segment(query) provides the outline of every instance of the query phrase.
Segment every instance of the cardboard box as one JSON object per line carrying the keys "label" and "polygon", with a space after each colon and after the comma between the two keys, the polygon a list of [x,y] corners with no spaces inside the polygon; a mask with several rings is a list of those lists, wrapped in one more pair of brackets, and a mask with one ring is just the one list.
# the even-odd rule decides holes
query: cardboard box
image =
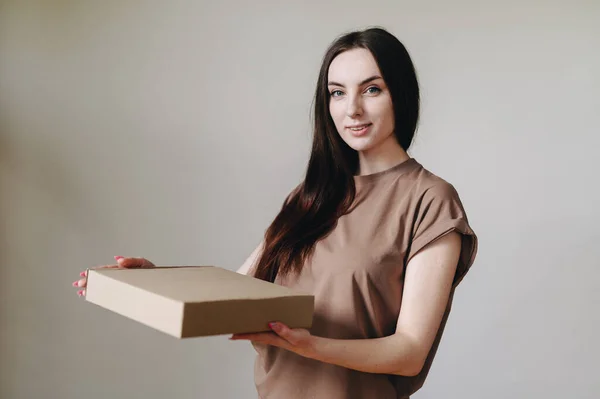
{"label": "cardboard box", "polygon": [[270,331],[267,324],[272,321],[280,321],[293,328],[311,328],[314,308],[314,295],[296,292],[288,288],[225,269],[212,266],[161,267],[145,269],[89,269],[85,300],[121,315],[178,338],[184,338],[239,333]]}

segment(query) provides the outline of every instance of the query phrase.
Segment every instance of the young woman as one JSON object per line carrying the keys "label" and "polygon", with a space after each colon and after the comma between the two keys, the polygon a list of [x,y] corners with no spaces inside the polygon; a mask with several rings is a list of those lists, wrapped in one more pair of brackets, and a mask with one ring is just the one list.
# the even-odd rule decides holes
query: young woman
{"label": "young woman", "polygon": [[[438,347],[450,310],[455,290],[473,263],[477,250],[477,239],[469,224],[459,196],[451,184],[431,173],[407,153],[416,130],[419,114],[419,88],[413,64],[404,46],[384,29],[375,28],[345,34],[332,43],[324,58],[317,84],[314,107],[314,140],[305,178],[286,199],[279,213],[267,230],[263,241],[237,272],[315,294],[315,316],[311,330],[293,329],[276,322],[269,325],[273,332],[233,335],[232,340],[251,340],[258,354],[255,366],[255,381],[260,398],[294,399],[407,398],[422,386]],[[152,263],[145,259],[116,257],[118,267],[152,267]],[[85,287],[85,276],[73,285]]]}

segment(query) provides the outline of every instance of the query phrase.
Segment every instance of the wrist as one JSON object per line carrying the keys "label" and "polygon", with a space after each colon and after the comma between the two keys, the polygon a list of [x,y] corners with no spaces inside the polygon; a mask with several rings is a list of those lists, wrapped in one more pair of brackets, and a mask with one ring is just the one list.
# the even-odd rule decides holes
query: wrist
{"label": "wrist", "polygon": [[302,355],[309,358],[317,360],[322,360],[322,350],[325,344],[326,338],[311,335],[307,345],[305,351]]}

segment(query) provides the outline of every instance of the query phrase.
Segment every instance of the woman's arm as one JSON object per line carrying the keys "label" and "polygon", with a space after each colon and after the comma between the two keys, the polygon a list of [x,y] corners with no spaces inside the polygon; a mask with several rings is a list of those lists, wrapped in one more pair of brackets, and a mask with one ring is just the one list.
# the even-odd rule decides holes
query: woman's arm
{"label": "woman's arm", "polygon": [[419,374],[425,362],[436,336],[447,305],[461,249],[461,239],[458,233],[453,232],[442,237],[424,248],[411,259],[406,269],[401,309],[397,323],[396,333],[385,338],[361,340],[333,340],[315,337],[315,359],[367,372],[405,375],[410,376]]}
{"label": "woman's arm", "polygon": [[324,362],[368,373],[393,374],[408,376],[413,376],[418,374],[420,370],[418,366],[417,345],[407,336],[397,333],[387,337],[371,339],[344,340],[313,337],[313,348],[308,357]]}

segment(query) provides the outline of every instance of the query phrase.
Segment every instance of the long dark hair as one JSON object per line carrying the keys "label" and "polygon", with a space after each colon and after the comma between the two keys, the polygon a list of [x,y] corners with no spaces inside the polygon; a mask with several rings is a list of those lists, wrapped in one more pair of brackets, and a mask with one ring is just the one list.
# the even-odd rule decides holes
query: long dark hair
{"label": "long dark hair", "polygon": [[314,99],[314,125],[312,149],[304,180],[286,199],[279,213],[266,231],[261,254],[256,265],[254,277],[273,282],[279,273],[282,277],[291,272],[300,272],[316,243],[332,231],[339,217],[347,213],[355,198],[356,190],[353,176],[357,173],[358,153],[347,145],[339,135],[329,112],[328,70],[333,59],[341,53],[356,48],[364,48],[371,52],[390,91],[395,117],[395,137],[402,148],[408,150],[412,142],[418,122],[420,96],[416,73],[411,59],[404,45],[394,36],[382,28],[371,28],[366,30],[350,32],[336,39],[329,47],[322,61]]}

